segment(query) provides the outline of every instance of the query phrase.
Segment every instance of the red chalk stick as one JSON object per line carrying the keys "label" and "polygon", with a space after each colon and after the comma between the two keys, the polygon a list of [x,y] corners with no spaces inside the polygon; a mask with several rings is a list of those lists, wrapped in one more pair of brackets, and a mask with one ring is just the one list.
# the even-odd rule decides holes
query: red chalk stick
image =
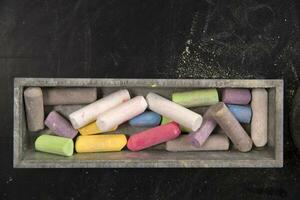
{"label": "red chalk stick", "polygon": [[132,151],[137,151],[142,150],[161,143],[174,139],[179,136],[181,132],[178,124],[174,122],[170,123],[146,130],[135,134],[130,137],[127,144],[127,148]]}

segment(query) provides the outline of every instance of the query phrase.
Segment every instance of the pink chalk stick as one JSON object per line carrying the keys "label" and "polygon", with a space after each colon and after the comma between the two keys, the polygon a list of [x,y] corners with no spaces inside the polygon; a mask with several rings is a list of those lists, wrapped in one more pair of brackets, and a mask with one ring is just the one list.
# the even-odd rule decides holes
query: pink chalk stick
{"label": "pink chalk stick", "polygon": [[201,126],[197,131],[193,132],[192,132],[188,135],[187,140],[196,147],[198,147],[202,146],[213,131],[215,128],[217,124],[214,119],[210,116],[210,109],[208,109],[204,115],[203,117],[203,121]]}
{"label": "pink chalk stick", "polygon": [[249,89],[245,89],[231,88],[227,88],[223,90],[222,95],[222,100],[224,103],[233,104],[237,104],[244,105],[248,104],[251,100],[251,93]]}
{"label": "pink chalk stick", "polygon": [[127,148],[132,151],[139,151],[150,147],[170,140],[174,139],[179,136],[181,132],[178,124],[174,122],[170,122],[170,123],[146,130],[135,134],[130,137],[127,144]]}

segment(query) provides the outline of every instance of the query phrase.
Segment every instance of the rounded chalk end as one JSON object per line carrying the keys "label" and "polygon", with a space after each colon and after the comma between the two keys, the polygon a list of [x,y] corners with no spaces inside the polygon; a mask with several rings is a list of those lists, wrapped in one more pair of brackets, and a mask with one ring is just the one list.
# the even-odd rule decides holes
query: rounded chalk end
{"label": "rounded chalk end", "polygon": [[157,98],[158,95],[154,93],[150,92],[146,95],[146,100],[149,108],[150,106],[151,108],[151,100]]}
{"label": "rounded chalk end", "polygon": [[80,138],[83,136],[79,136],[76,138],[75,145],[75,151],[78,153],[80,153],[80,145],[81,147]]}
{"label": "rounded chalk end", "polygon": [[68,116],[70,117],[68,117],[74,129],[78,129],[81,128],[81,127],[77,121],[76,119],[77,119],[73,114],[73,113]]}
{"label": "rounded chalk end", "polygon": [[70,139],[64,146],[62,150],[66,157],[67,156],[72,156],[74,151],[74,143],[72,139]]}
{"label": "rounded chalk end", "polygon": [[120,90],[121,94],[122,92],[124,96],[128,98],[125,99],[129,100],[131,98],[130,95],[129,91],[126,89]]}
{"label": "rounded chalk end", "polygon": [[30,87],[26,89],[25,88],[24,95],[24,96],[29,97],[38,97],[43,95],[42,90],[40,87]]}
{"label": "rounded chalk end", "polygon": [[253,144],[251,139],[246,143],[245,143],[238,148],[240,150],[238,151],[245,152],[249,152],[252,148]]}
{"label": "rounded chalk end", "polygon": [[256,139],[252,138],[252,140],[255,146],[258,147],[263,147],[267,144],[267,140],[263,139]]}
{"label": "rounded chalk end", "polygon": [[131,137],[130,137],[127,142],[127,148],[131,151],[139,151],[140,150],[134,142],[132,138],[131,140]]}
{"label": "rounded chalk end", "polygon": [[181,133],[180,125],[178,123],[174,122],[170,122],[169,125],[172,124],[174,127],[174,133],[175,137],[178,137]]}
{"label": "rounded chalk end", "polygon": [[198,130],[201,126],[203,120],[201,115],[198,116],[200,117],[197,117],[195,121],[194,121],[192,125],[191,130],[194,131]]}
{"label": "rounded chalk end", "polygon": [[145,110],[148,106],[148,104],[146,100],[143,96],[138,96],[134,98],[136,98],[141,102],[139,103],[145,107]]}
{"label": "rounded chalk end", "polygon": [[34,144],[35,148],[35,150],[38,150],[39,152],[40,148],[40,142],[42,135],[40,136],[36,139]]}

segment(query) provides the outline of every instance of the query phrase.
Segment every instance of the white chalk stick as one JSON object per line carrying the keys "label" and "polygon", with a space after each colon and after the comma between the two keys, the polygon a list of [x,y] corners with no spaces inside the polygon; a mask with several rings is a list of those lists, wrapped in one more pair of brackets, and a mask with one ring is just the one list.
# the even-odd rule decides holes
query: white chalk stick
{"label": "white chalk stick", "polygon": [[128,91],[129,90],[120,90],[118,91],[113,93],[103,98],[84,107],[74,112],[69,115],[69,118],[72,124],[75,129],[78,129],[96,120],[99,114],[103,113],[110,109],[115,107],[120,104],[130,99],[130,95]]}
{"label": "white chalk stick", "polygon": [[174,121],[183,126],[192,130],[193,131],[195,131],[200,128],[202,121],[202,116],[184,107],[169,100],[154,93],[148,93],[147,97],[146,98],[148,103],[149,109],[162,115]]}
{"label": "white chalk stick", "polygon": [[267,142],[268,122],[268,93],[265,89],[259,88],[254,88],[256,89],[252,89],[252,98],[251,105],[253,114],[251,124],[251,137],[255,146],[257,147],[261,147],[265,146]]}
{"label": "white chalk stick", "polygon": [[101,130],[106,131],[110,130],[114,127],[118,126],[123,123],[144,112],[145,111],[147,107],[147,103],[143,96],[136,96],[130,100],[121,104],[120,105],[101,114],[99,116],[97,119],[96,123],[99,128],[101,127]]}

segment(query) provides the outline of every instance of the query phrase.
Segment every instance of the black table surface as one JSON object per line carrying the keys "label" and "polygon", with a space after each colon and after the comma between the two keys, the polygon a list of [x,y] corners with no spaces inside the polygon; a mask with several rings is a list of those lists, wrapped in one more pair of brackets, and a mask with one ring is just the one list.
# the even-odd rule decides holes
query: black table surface
{"label": "black table surface", "polygon": [[[0,199],[177,199],[300,199],[300,158],[290,136],[288,117],[290,112],[292,99],[299,80],[300,67],[299,12],[299,5],[298,1],[282,0],[265,1],[183,0],[140,1],[136,0],[123,1],[109,0],[105,1],[25,0],[21,1],[9,0],[1,0],[0,5],[0,98],[1,105],[0,126]],[[119,169],[13,169],[13,77],[68,77],[79,78],[83,77],[100,78],[210,78],[278,78],[285,80],[284,168],[274,169]]]}

